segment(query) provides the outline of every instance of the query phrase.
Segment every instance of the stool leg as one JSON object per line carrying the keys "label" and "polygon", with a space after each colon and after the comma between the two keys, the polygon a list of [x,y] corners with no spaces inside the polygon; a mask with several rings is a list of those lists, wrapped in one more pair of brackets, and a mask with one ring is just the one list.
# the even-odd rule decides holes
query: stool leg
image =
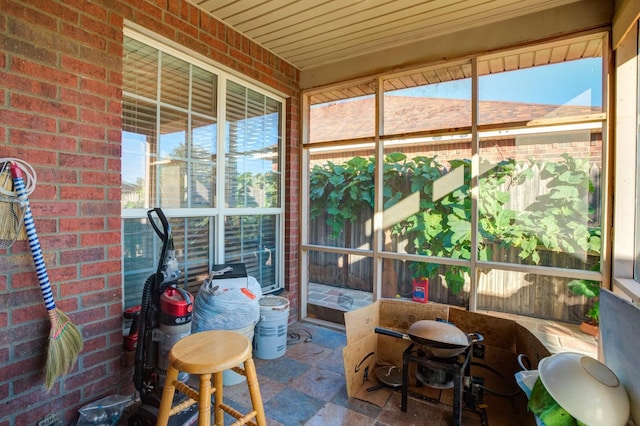
{"label": "stool leg", "polygon": [[198,421],[199,426],[210,426],[211,416],[211,374],[200,374],[199,401],[199,423]]}
{"label": "stool leg", "polygon": [[215,391],[214,396],[214,410],[215,426],[224,426],[224,412],[221,407],[221,405],[223,402],[223,376],[222,372],[217,372],[213,374],[213,379]]}
{"label": "stool leg", "polygon": [[267,426],[265,414],[259,386],[254,362],[251,357],[244,361],[244,367],[247,379],[248,386],[253,408],[256,412],[256,422],[258,426]]}
{"label": "stool leg", "polygon": [[170,366],[167,373],[158,414],[157,425],[160,426],[164,426],[168,424],[169,414],[171,409],[175,392],[175,386],[174,381],[177,379],[179,371],[172,366]]}

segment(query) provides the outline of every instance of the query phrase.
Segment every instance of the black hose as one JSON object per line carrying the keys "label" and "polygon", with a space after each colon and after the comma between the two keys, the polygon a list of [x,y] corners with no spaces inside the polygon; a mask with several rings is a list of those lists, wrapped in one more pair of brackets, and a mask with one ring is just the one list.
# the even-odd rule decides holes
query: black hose
{"label": "black hose", "polygon": [[146,348],[149,343],[146,338],[148,317],[148,309],[150,305],[152,293],[152,288],[155,284],[156,274],[152,274],[146,279],[143,289],[141,305],[140,320],[138,326],[138,342],[136,348],[134,374],[134,386],[139,392],[141,397],[147,394],[148,390],[144,385],[144,375],[145,353]]}

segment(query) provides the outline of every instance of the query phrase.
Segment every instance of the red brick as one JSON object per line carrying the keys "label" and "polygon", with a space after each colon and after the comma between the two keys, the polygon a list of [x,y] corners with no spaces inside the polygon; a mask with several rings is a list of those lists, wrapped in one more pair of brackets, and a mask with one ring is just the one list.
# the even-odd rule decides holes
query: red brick
{"label": "red brick", "polygon": [[94,381],[104,379],[107,375],[107,367],[104,365],[99,365],[94,368],[85,368],[81,373],[73,375],[65,380],[65,388],[75,389],[85,385]]}
{"label": "red brick", "polygon": [[[31,374],[25,375],[17,379],[12,381],[15,394],[19,395],[19,398],[26,398],[28,393],[29,393],[28,397],[34,396],[37,401],[47,401],[52,398],[58,397],[60,395],[59,388],[56,384],[48,394],[42,386],[44,382],[43,368],[39,368],[34,370]],[[44,365],[44,355],[42,358],[42,365]]]}
{"label": "red brick", "polygon": [[81,265],[81,276],[85,278],[88,277],[102,275],[110,273],[120,272],[121,268],[121,263],[119,260],[117,261],[99,262],[85,265]]}
{"label": "red brick", "polygon": [[82,311],[77,313],[75,317],[76,320],[83,324],[99,323],[104,321],[106,317],[104,304],[99,302],[97,303],[86,304],[83,298],[83,307]]}
{"label": "red brick", "polygon": [[[35,322],[31,322],[12,327],[10,333],[3,333],[0,337],[0,342],[3,346],[17,343],[40,338],[44,339],[48,336],[50,328],[50,322],[46,313],[46,310],[42,304],[41,309],[34,309],[33,316],[39,315],[39,321]],[[4,381],[8,373],[4,372],[4,367],[0,371],[0,382]],[[24,360],[20,364],[24,364]]]}
{"label": "red brick", "polygon": [[97,218],[84,218],[80,219],[76,218],[70,219],[60,219],[60,232],[69,232],[86,231],[100,229],[104,228],[104,218]]}
{"label": "red brick", "polygon": [[76,250],[68,250],[61,253],[60,260],[61,265],[77,264],[80,263],[91,262],[99,260],[103,260],[105,257],[104,249],[101,247],[94,247],[92,248],[83,248]]}
{"label": "red brick", "polygon": [[121,239],[121,234],[118,232],[100,232],[102,233],[93,232],[95,233],[85,234],[81,236],[81,245],[84,247],[89,247],[95,245],[104,245],[119,244]]}
{"label": "red brick", "polygon": [[[94,154],[101,157],[106,158],[110,157],[117,158],[118,164],[121,160],[120,159],[121,148],[119,144],[110,143],[106,143],[102,141],[99,142],[91,140],[81,140],[79,150],[86,154]],[[117,170],[109,167],[106,167],[111,170]],[[118,168],[119,170],[119,163]]]}
{"label": "red brick", "polygon": [[80,123],[73,121],[68,121],[60,120],[60,132],[64,134],[83,137],[83,138],[100,139],[100,140],[104,139],[105,133],[104,128],[100,126],[95,126],[88,124]]}
{"label": "red brick", "polygon": [[73,119],[77,117],[77,109],[74,105],[62,104],[56,101],[33,97],[14,93],[10,98],[10,103],[11,107],[17,110],[34,111],[38,111],[42,114]]}
{"label": "red brick", "polygon": [[51,2],[47,2],[39,4],[42,10],[47,12],[52,15],[57,19],[70,23],[77,24],[79,15],[77,10],[68,7],[64,4],[59,4]]}
{"label": "red brick", "polygon": [[89,186],[73,187],[66,186],[61,188],[60,193],[61,199],[88,200],[103,200],[105,192],[104,193],[104,188],[100,187],[87,187]]}
{"label": "red brick", "polygon": [[91,336],[84,339],[84,347],[83,352],[90,353],[96,351],[102,351],[107,345],[107,339],[105,335],[89,335]]}
{"label": "red brick", "polygon": [[15,23],[19,22],[23,25],[26,23],[35,24],[42,27],[45,27],[51,30],[56,30],[56,19],[46,15],[33,8],[23,6],[17,2],[3,2],[2,9],[5,16],[16,18]]}
{"label": "red brick", "polygon": [[[77,409],[81,400],[82,394],[79,390],[66,390],[69,389],[73,389],[67,386],[65,379],[65,391],[60,398],[54,399],[50,402],[52,412],[63,413],[61,417],[66,424],[70,424],[71,420],[75,421],[77,418]],[[69,407],[77,407],[76,410],[69,410]],[[78,366],[77,364],[72,370],[77,370]]]}
{"label": "red brick", "polygon": [[158,21],[162,20],[162,15],[163,13],[161,9],[155,5],[154,5],[149,2],[136,2],[135,7],[139,10],[144,13],[145,16],[149,17]]}
{"label": "red brick", "polygon": [[77,278],[77,265],[70,265],[72,266],[52,267],[48,267],[48,272],[51,282],[57,284],[60,290],[59,294],[64,298],[64,293],[63,289],[69,286],[68,281],[73,280]]}
{"label": "red brick", "polygon": [[98,184],[115,186],[120,184],[120,173],[108,172],[97,172],[85,171],[81,173],[81,180],[82,184],[89,185],[93,185]]}
{"label": "red brick", "polygon": [[[56,185],[73,184],[78,183],[78,172],[75,170],[64,169],[56,166],[52,168],[41,168],[37,169],[38,183],[38,188],[45,183],[52,185]],[[61,139],[66,143],[68,139],[74,143],[76,143],[74,139],[62,137]]]}
{"label": "red brick", "polygon": [[92,16],[102,21],[106,21],[108,9],[95,3],[84,1],[86,0],[64,0],[67,6],[71,7],[90,16]]}
{"label": "red brick", "polygon": [[[51,413],[51,410],[48,404],[42,405],[37,405],[41,400],[36,399],[30,409],[21,414],[15,416],[16,424],[29,425],[36,425],[40,421],[42,421],[45,416]],[[21,405],[26,403],[22,399],[24,396],[16,401]],[[32,399],[31,397],[27,398],[31,401]],[[41,380],[44,382],[44,379]]]}
{"label": "red brick", "polygon": [[83,326],[82,332],[84,336],[96,336],[103,335],[111,330],[122,329],[122,320],[119,318],[111,318],[100,321],[89,323]]}
{"label": "red brick", "polygon": [[12,310],[12,322],[13,326],[33,321],[35,319],[41,319],[42,315],[40,311],[42,304],[41,300],[37,306],[34,304],[29,306],[21,307],[14,307]]}
{"label": "red brick", "polygon": [[198,29],[187,22],[183,20],[179,19],[172,15],[168,14],[165,17],[165,23],[169,26],[176,28],[177,32],[181,32],[187,34],[194,39],[198,39]]}
{"label": "red brick", "polygon": [[[75,151],[76,147],[76,140],[60,135],[45,133],[38,133],[22,129],[10,129],[9,132],[10,138],[15,141],[20,141],[21,144],[25,146],[30,146],[42,149],[57,149],[63,151]],[[42,174],[38,173],[39,182]]]}
{"label": "red brick", "polygon": [[72,103],[82,107],[87,107],[102,111],[106,110],[107,102],[103,96],[91,94],[82,91],[64,88],[60,89],[60,100],[66,102]]}
{"label": "red brick", "polygon": [[59,36],[56,32],[18,22],[9,21],[9,32],[13,34],[16,40],[20,40],[21,44],[16,46],[19,49],[14,53],[18,56],[27,57],[33,60],[47,63],[56,66],[58,57],[56,52],[63,54],[75,54],[78,50],[78,43],[70,39],[66,39]]}
{"label": "red brick", "polygon": [[118,359],[122,352],[122,345],[113,346],[99,353],[88,354],[83,357],[83,367],[89,368],[103,364],[106,356],[108,360],[109,359]]}
{"label": "red brick", "polygon": [[[45,80],[47,83],[45,87],[51,87],[55,89],[54,83],[59,83],[64,86],[73,87],[77,87],[78,83],[78,78],[76,74],[60,70],[54,67],[43,65],[26,59],[18,58],[13,58],[11,62],[11,70],[18,73],[31,77],[37,80]],[[55,90],[48,90],[49,97],[53,98],[56,94]],[[44,86],[44,83],[40,82],[38,83]]]}
{"label": "red brick", "polygon": [[[5,383],[5,384],[0,385],[0,400],[8,400],[9,394],[9,384]],[[0,359],[4,362],[7,358],[8,349],[1,349],[0,352]],[[8,425],[8,422],[2,422],[0,425]]]}
{"label": "red brick", "polygon": [[86,217],[93,216],[106,216],[113,215],[115,211],[120,211],[120,200],[115,200],[110,203],[100,200],[95,202],[83,202],[81,209],[81,215]]}
{"label": "red brick", "polygon": [[123,55],[124,49],[122,41],[122,37],[117,37],[119,38],[115,41],[110,41],[107,46],[107,54],[120,60],[122,59]]}
{"label": "red brick", "polygon": [[85,37],[85,43],[93,46],[101,50],[104,50],[108,40],[117,40],[119,31],[108,24],[103,17],[99,17],[96,19],[88,15],[80,15],[80,27],[86,29],[91,34],[96,34],[99,36],[89,35]]}
{"label": "red brick", "polygon": [[70,299],[56,299],[57,309],[66,313],[70,319],[73,324],[79,324],[74,313],[78,310],[79,306],[78,301],[75,297]]}
{"label": "red brick", "polygon": [[[82,294],[87,293],[93,292],[99,290],[103,290],[105,287],[105,279],[101,277],[97,277],[92,279],[73,282],[61,286],[60,291],[61,297],[77,296]],[[77,315],[81,316],[84,314],[80,313]]]}
{"label": "red brick", "polygon": [[[239,50],[235,49],[230,49],[229,53],[233,58],[238,60],[248,65],[252,64],[252,58],[248,55]],[[250,72],[253,73],[257,73],[256,69],[251,69]]]}
{"label": "red brick", "polygon": [[[109,316],[114,317],[120,318],[123,314],[122,310],[122,306],[121,302],[120,302],[109,305],[107,306]],[[115,332],[115,339],[112,339],[112,341],[116,341],[120,342],[122,339],[122,334],[120,330],[119,330]]]}
{"label": "red brick", "polygon": [[121,131],[116,131],[113,129],[109,129],[108,132],[108,138],[107,142],[111,143],[114,148],[116,148],[121,151],[122,133]]}
{"label": "red brick", "polygon": [[80,109],[80,118],[82,122],[87,123],[92,123],[100,126],[107,127],[111,127],[115,128],[121,124],[121,117],[117,115],[113,114],[106,114],[101,111],[97,111],[86,109]]}
{"label": "red brick", "polygon": [[15,127],[50,132],[56,131],[56,119],[31,113],[2,109],[0,109],[0,122],[7,123],[11,123],[11,127]]}
{"label": "red brick", "polygon": [[180,7],[182,3],[182,1],[176,0],[167,0],[167,11],[174,15],[179,15],[180,13]]}
{"label": "red brick", "polygon": [[66,56],[61,57],[61,66],[66,70],[82,75],[91,77],[98,80],[106,80],[106,72],[105,68],[101,66],[97,66],[84,60],[81,60]]}
{"label": "red brick", "polygon": [[208,47],[223,53],[227,53],[228,45],[222,41],[215,37],[209,34],[205,33],[200,33],[198,38],[208,46]]}
{"label": "red brick", "polygon": [[61,33],[62,35],[78,42],[86,44],[98,50],[106,50],[107,40],[103,37],[97,37],[96,35],[89,31],[89,29],[94,30],[94,26],[86,24],[80,27],[73,25],[69,25],[65,23],[61,23]]}
{"label": "red brick", "polygon": [[163,36],[169,39],[175,39],[175,28],[171,27],[153,19],[143,14],[136,14],[136,23],[159,35]]}
{"label": "red brick", "polygon": [[105,97],[107,98],[118,99],[121,94],[121,89],[113,87],[107,83],[89,79],[84,79],[81,83],[81,89],[89,91],[90,93]]}
{"label": "red brick", "polygon": [[108,22],[115,28],[123,28],[123,20],[126,19],[131,21],[135,21],[134,10],[130,2],[124,2],[120,1],[118,5],[118,10],[116,11],[111,10],[109,13]]}

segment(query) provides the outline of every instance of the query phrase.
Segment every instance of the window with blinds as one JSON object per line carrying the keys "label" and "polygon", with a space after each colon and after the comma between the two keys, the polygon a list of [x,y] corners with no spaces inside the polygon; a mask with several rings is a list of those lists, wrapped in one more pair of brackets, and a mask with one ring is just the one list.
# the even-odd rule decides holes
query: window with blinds
{"label": "window with blinds", "polygon": [[156,270],[162,244],[147,219],[147,210],[160,206],[169,219],[176,249],[183,273],[182,284],[194,294],[213,264],[244,262],[248,273],[256,278],[266,293],[281,288],[282,260],[278,255],[282,244],[282,151],[283,129],[282,110],[283,100],[246,82],[236,80],[214,67],[133,34],[127,34],[124,41],[123,79],[122,188],[121,204],[123,221],[125,307],[138,304],[145,279]]}

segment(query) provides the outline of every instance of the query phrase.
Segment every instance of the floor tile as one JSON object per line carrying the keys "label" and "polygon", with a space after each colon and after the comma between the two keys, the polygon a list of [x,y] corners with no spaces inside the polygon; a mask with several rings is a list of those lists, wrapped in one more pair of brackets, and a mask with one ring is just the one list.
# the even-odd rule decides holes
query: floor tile
{"label": "floor tile", "polygon": [[315,415],[326,403],[293,389],[287,388],[269,400],[264,405],[265,412],[268,417],[275,420],[285,426],[298,426],[302,425]]}
{"label": "floor tile", "polygon": [[332,403],[346,408],[364,415],[372,419],[376,419],[382,411],[382,408],[370,403],[354,398],[349,398],[347,393],[346,384],[343,384],[332,400]]}
{"label": "floor tile", "polygon": [[289,385],[298,377],[309,369],[309,365],[302,363],[286,357],[281,357],[273,360],[262,360],[256,361],[256,369],[259,376],[264,376],[281,383]]}
{"label": "floor tile", "polygon": [[346,345],[346,335],[344,332],[332,330],[327,328],[312,324],[301,325],[289,327],[289,332],[296,331],[305,338],[307,334],[311,335],[306,339],[311,339],[307,342],[312,342],[320,346],[331,349],[335,349]]}
{"label": "floor tile", "polygon": [[338,425],[361,426],[371,426],[375,420],[344,407],[328,403],[306,423],[305,426],[319,426]]}
{"label": "floor tile", "polygon": [[[286,388],[287,385],[263,376],[258,376],[258,382],[263,402],[266,402]],[[251,401],[246,381],[240,384],[224,387],[224,396],[246,406],[251,406]]]}
{"label": "floor tile", "polygon": [[344,370],[343,347],[338,348],[333,350],[329,354],[318,361],[314,366],[330,371],[332,371],[343,376],[344,378]]}
{"label": "floor tile", "polygon": [[332,355],[332,350],[314,343],[299,343],[297,344],[288,346],[285,356],[288,359],[292,359],[312,366],[317,364],[327,357]]}
{"label": "floor tile", "polygon": [[313,367],[292,382],[291,387],[313,397],[325,402],[330,401],[340,389],[345,381],[344,376],[329,371]]}

